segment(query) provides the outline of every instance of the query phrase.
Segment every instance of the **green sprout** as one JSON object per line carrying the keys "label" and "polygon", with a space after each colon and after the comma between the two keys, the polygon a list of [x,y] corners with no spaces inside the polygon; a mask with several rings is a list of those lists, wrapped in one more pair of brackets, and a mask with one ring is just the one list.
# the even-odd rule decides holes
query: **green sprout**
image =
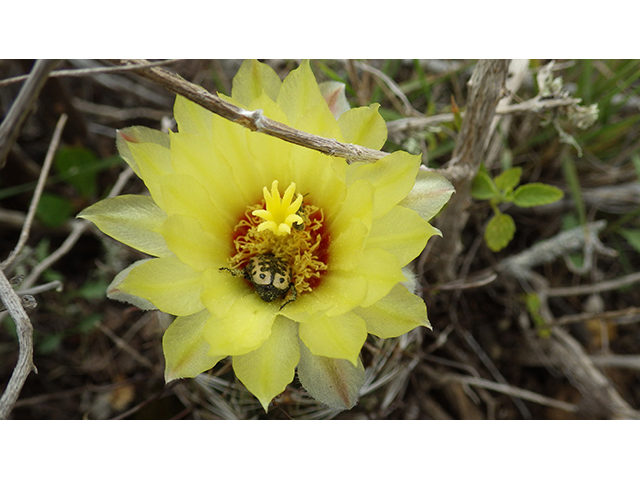
{"label": "green sprout", "polygon": [[556,187],[542,183],[532,183],[519,186],[523,169],[519,167],[509,168],[493,179],[482,165],[474,181],[471,192],[472,197],[478,200],[489,200],[494,213],[485,228],[484,237],[486,244],[492,251],[497,252],[505,248],[513,238],[516,229],[514,220],[511,216],[498,210],[500,204],[512,203],[519,207],[525,208],[549,204],[561,199],[564,195],[562,191]]}

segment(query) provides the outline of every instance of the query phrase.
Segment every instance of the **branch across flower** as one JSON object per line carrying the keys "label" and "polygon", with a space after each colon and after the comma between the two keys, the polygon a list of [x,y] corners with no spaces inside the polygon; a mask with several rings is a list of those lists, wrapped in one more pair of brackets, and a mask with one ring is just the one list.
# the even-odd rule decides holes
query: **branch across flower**
{"label": "branch across flower", "polygon": [[[145,183],[151,196],[129,195],[103,200],[80,213],[111,237],[152,256],[119,273],[109,288],[108,296],[145,308],[155,308],[177,316],[163,337],[167,381],[199,375],[230,355],[236,376],[259,399],[264,408],[293,380],[296,371],[303,386],[319,401],[339,410],[353,407],[365,372],[359,354],[368,334],[385,338],[399,336],[419,326],[429,326],[424,302],[405,287],[402,269],[421,253],[429,237],[440,233],[427,222],[447,201],[453,190],[437,180],[440,189],[426,207],[419,202],[433,181],[419,177],[420,195],[413,194],[421,158],[399,150],[372,164],[351,163],[242,128],[178,96],[174,110],[179,132],[166,135],[140,126],[119,131],[118,146],[121,155]],[[249,110],[262,109],[268,117],[304,131],[380,150],[386,139],[386,127],[376,105],[352,109],[330,108],[306,61],[282,81],[270,67],[255,61],[246,61],[234,79],[230,102]]]}

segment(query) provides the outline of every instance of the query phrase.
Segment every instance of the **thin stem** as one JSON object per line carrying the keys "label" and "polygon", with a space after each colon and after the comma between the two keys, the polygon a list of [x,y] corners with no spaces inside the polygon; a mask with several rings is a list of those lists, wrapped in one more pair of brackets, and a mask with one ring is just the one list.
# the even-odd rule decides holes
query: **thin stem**
{"label": "thin stem", "polygon": [[[80,77],[101,74],[113,74],[125,71],[131,71],[149,67],[142,65],[127,65],[125,66],[110,66],[91,68],[82,68],[61,70],[51,71],[48,76],[51,77]],[[0,88],[16,83],[19,83],[29,78],[29,75],[21,75],[9,78],[0,81]],[[150,65],[155,66],[162,66],[178,62],[179,60],[161,60],[163,61],[150,62]]]}
{"label": "thin stem", "polygon": [[60,141],[62,133],[68,117],[64,112],[60,117],[53,134],[40,174],[24,224],[17,245],[6,260],[0,264],[0,269],[5,270],[18,255],[22,250],[28,239],[31,227],[41,195],[45,185],[47,177]]}

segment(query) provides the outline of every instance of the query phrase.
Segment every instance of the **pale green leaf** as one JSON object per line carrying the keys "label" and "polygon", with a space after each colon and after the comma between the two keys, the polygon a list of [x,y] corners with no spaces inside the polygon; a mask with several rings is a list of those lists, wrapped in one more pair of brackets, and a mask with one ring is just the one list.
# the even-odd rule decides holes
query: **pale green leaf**
{"label": "pale green leaf", "polygon": [[522,168],[518,167],[514,167],[507,170],[501,173],[501,174],[494,178],[494,182],[497,188],[503,192],[514,188],[519,184],[522,173]]}
{"label": "pale green leaf", "polygon": [[513,203],[520,207],[531,207],[549,204],[559,200],[565,195],[559,188],[549,185],[541,183],[531,183],[519,187],[514,193]]}
{"label": "pale green leaf", "polygon": [[472,197],[478,200],[487,200],[500,197],[500,193],[490,176],[483,171],[479,171],[472,185],[471,193]]}
{"label": "pale green leaf", "polygon": [[516,229],[514,219],[508,214],[499,213],[492,218],[488,223],[484,234],[485,242],[490,249],[495,252],[499,251],[506,247],[513,237]]}

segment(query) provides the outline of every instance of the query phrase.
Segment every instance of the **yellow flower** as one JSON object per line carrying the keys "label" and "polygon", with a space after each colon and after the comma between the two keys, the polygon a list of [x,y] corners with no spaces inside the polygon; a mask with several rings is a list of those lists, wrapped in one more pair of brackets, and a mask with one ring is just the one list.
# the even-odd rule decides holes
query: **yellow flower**
{"label": "yellow flower", "polygon": [[[430,236],[440,233],[425,220],[433,216],[451,195],[450,185],[433,195],[428,187],[413,190],[421,159],[399,150],[372,164],[353,164],[243,128],[178,96],[174,110],[179,132],[165,134],[142,127],[132,127],[119,132],[118,147],[122,156],[145,183],[151,196],[128,195],[102,200],[78,215],[95,223],[104,233],[155,258],[139,261],[119,274],[108,289],[109,298],[130,302],[143,309],[157,309],[177,316],[163,337],[167,381],[199,375],[230,355],[236,375],[265,407],[294,379],[296,368],[302,385],[318,400],[335,408],[352,408],[365,376],[359,355],[368,333],[384,338],[399,336],[418,326],[429,326],[424,302],[405,287],[403,268],[423,250]],[[386,139],[386,126],[375,105],[332,113],[306,61],[282,82],[273,70],[262,63],[246,61],[234,79],[231,102],[250,111],[261,109],[266,116],[300,130],[380,150]],[[425,208],[424,195],[437,198]]]}

